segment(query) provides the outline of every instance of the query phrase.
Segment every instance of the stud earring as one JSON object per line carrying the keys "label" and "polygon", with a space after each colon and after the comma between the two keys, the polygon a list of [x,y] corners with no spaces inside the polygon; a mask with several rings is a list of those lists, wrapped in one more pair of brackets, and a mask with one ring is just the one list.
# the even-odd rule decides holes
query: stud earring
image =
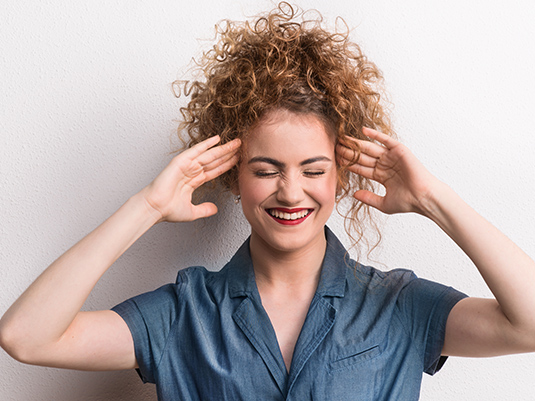
{"label": "stud earring", "polygon": [[237,195],[234,200],[235,205],[236,204],[239,204],[241,197],[241,195]]}

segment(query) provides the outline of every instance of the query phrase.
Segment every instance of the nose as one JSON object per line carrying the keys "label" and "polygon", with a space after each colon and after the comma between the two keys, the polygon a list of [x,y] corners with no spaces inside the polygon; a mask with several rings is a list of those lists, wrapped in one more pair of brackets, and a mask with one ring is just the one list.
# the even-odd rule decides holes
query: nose
{"label": "nose", "polygon": [[287,205],[297,205],[304,200],[305,196],[304,190],[298,177],[293,178],[287,177],[279,181],[276,199],[282,204]]}

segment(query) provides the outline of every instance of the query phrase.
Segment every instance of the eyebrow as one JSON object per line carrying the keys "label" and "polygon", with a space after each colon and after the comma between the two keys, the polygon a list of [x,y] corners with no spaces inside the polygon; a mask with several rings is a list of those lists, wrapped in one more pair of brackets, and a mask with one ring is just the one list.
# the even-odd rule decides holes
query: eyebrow
{"label": "eyebrow", "polygon": [[[277,167],[282,168],[286,166],[285,163],[269,157],[258,156],[251,158],[248,162],[248,164],[259,163],[266,163],[271,164]],[[332,160],[325,156],[317,156],[305,160],[300,163],[301,166],[323,161],[329,162]]]}

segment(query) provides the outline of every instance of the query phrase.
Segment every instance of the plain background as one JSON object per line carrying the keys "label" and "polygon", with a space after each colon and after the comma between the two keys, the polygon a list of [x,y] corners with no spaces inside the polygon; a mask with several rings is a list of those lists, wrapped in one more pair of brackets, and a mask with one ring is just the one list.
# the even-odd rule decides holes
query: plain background
{"label": "plain background", "polygon": [[[3,0],[0,10],[0,263],[1,269],[0,314],[4,311],[47,265],[102,221],[155,176],[169,160],[181,102],[172,95],[171,82],[185,76],[194,56],[211,45],[214,23],[225,18],[239,20],[274,7],[271,1],[223,0],[214,1],[128,0],[72,2],[56,0],[30,1]],[[460,0],[438,1],[318,1],[298,1],[303,8],[318,8],[324,15],[327,24],[333,26],[336,16],[342,16],[353,30],[352,37],[383,71],[393,107],[393,117],[398,135],[434,174],[454,188],[462,197],[530,254],[535,257],[535,215],[532,209],[535,191],[533,108],[535,88],[535,7],[532,1]],[[204,224],[161,224],[149,231],[105,275],[85,305],[85,309],[106,309],[125,299],[173,280],[178,269],[197,263],[218,270],[248,235],[248,227],[231,200],[220,204],[221,212]],[[383,219],[383,245],[371,256],[380,268],[408,267],[423,277],[451,285],[473,296],[491,295],[467,257],[432,223],[414,214]],[[78,372],[21,365],[0,350],[0,400],[155,400],[153,385],[143,385],[134,371],[112,372]],[[421,400],[535,400],[535,354],[481,360],[451,358],[438,375],[424,378]],[[345,238],[341,220],[334,216],[330,225],[338,235]]]}

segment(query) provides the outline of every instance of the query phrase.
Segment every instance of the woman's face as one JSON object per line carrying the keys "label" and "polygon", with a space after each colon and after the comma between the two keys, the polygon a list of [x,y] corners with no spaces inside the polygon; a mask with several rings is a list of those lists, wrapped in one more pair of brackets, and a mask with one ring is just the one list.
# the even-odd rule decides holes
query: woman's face
{"label": "woman's face", "polygon": [[243,211],[252,228],[251,244],[259,244],[273,251],[301,251],[325,244],[324,226],[332,212],[335,203],[337,179],[334,136],[328,133],[320,119],[313,114],[297,114],[284,110],[276,110],[265,116],[244,141],[245,153],[239,168],[238,190],[241,196]]}

